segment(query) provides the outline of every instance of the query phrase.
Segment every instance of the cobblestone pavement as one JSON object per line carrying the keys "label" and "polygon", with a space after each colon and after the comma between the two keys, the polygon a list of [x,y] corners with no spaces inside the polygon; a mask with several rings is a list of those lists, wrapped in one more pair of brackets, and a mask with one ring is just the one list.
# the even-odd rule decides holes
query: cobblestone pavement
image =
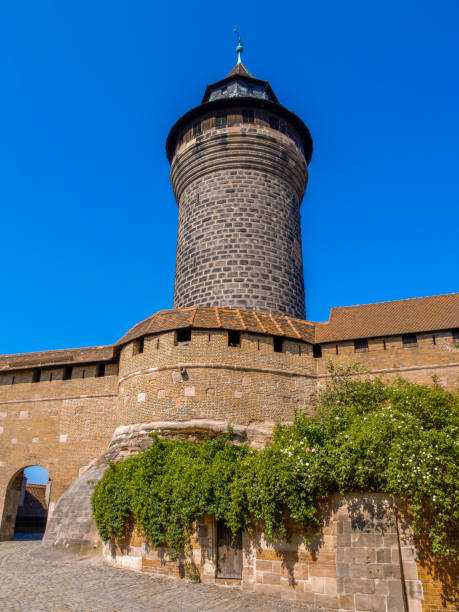
{"label": "cobblestone pavement", "polygon": [[41,542],[21,541],[0,542],[0,611],[5,612],[95,612],[103,611],[118,612],[139,612],[155,610],[180,612],[203,611],[209,612],[232,611],[302,611],[312,609],[296,603],[278,600],[267,596],[257,596],[234,589],[200,584],[192,584],[170,578],[115,568],[104,565],[100,559],[82,559],[77,556],[46,560],[36,555]]}

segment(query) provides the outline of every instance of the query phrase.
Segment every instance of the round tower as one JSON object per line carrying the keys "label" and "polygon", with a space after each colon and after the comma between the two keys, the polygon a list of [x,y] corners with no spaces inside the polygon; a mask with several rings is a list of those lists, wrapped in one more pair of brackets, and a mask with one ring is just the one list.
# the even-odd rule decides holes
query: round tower
{"label": "round tower", "polygon": [[171,167],[171,181],[179,210],[174,302],[175,309],[194,306],[222,306],[305,319],[305,304],[300,221],[300,208],[307,182],[308,168],[312,153],[312,141],[309,131],[300,118],[280,105],[268,82],[254,78],[240,61],[225,79],[207,87],[201,104],[191,110],[178,120],[169,133],[166,148]]}

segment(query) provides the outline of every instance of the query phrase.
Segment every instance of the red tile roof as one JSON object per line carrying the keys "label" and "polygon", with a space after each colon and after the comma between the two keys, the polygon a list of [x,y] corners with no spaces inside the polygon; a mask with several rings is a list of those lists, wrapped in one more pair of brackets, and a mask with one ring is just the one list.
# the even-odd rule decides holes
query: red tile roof
{"label": "red tile roof", "polygon": [[47,366],[52,366],[81,363],[98,362],[111,361],[114,357],[115,352],[113,346],[101,346],[97,347],[89,347],[72,349],[43,351],[37,352],[18,354],[0,355],[0,372],[6,370],[12,370],[29,369]]}
{"label": "red tile roof", "polygon": [[191,327],[201,329],[230,329],[285,337],[311,343],[337,342],[346,340],[445,330],[459,327],[459,293],[449,294],[379,303],[345,307],[333,308],[328,322],[317,323],[289,317],[228,308],[201,306],[160,311],[134,326],[115,345],[0,356],[0,371],[16,370],[58,365],[109,361],[115,358],[118,350],[124,344],[142,336]]}
{"label": "red tile roof", "polygon": [[118,341],[115,346],[124,344],[136,338],[149,334],[189,327],[207,329],[231,329],[250,332],[288,337],[302,340],[310,343],[314,342],[314,323],[290,317],[265,314],[229,308],[201,306],[161,311],[139,323]]}
{"label": "red tile roof", "polygon": [[330,314],[329,322],[315,324],[315,339],[316,343],[363,338],[388,336],[427,331],[450,329],[459,327],[459,293],[441,295],[354,306],[333,308]]}

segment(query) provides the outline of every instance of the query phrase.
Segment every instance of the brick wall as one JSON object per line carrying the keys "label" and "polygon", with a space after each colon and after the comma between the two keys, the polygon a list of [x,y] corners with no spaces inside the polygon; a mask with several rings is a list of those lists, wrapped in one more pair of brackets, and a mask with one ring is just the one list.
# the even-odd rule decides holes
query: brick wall
{"label": "brick wall", "polygon": [[241,124],[218,130],[204,122],[202,134],[188,142],[179,149],[172,163],[171,180],[179,207],[179,213],[174,306],[178,308],[199,304],[228,306],[305,318],[304,291],[300,221],[300,206],[306,185],[307,166],[302,152],[290,137],[265,125]]}
{"label": "brick wall", "polygon": [[291,420],[295,409],[304,408],[315,382],[311,377],[313,365],[311,346],[301,342],[285,340],[282,353],[273,352],[273,337],[241,333],[241,347],[228,347],[228,332],[221,330],[192,330],[191,343],[184,345],[176,345],[174,331],[145,339],[143,353],[135,353],[135,343],[130,343],[123,347],[120,356],[120,424],[159,420],[185,420],[191,418],[221,418],[243,424],[259,421]]}
{"label": "brick wall", "polygon": [[455,346],[453,335],[451,330],[417,333],[417,344],[403,345],[402,336],[390,336],[383,338],[368,338],[368,350],[355,352],[354,341],[327,343],[322,345],[322,358],[316,359],[317,375],[322,376],[327,376],[327,364],[330,362],[348,365],[358,362],[370,371],[382,375],[392,377],[399,375],[418,384],[432,384],[432,377],[436,376],[441,384],[451,390],[457,389],[459,377],[459,351]]}

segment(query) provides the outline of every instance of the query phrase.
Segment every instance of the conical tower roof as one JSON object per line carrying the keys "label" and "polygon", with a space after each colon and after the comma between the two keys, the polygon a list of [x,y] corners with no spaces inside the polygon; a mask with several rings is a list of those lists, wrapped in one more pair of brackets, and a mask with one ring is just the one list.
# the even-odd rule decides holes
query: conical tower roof
{"label": "conical tower roof", "polygon": [[278,101],[268,81],[261,80],[254,77],[241,62],[238,62],[227,76],[223,79],[211,85],[207,86],[201,103],[204,103],[227,98],[254,98],[276,102]]}
{"label": "conical tower roof", "polygon": [[248,71],[242,62],[238,62],[227,76],[226,78],[234,76],[244,76],[254,78]]}

